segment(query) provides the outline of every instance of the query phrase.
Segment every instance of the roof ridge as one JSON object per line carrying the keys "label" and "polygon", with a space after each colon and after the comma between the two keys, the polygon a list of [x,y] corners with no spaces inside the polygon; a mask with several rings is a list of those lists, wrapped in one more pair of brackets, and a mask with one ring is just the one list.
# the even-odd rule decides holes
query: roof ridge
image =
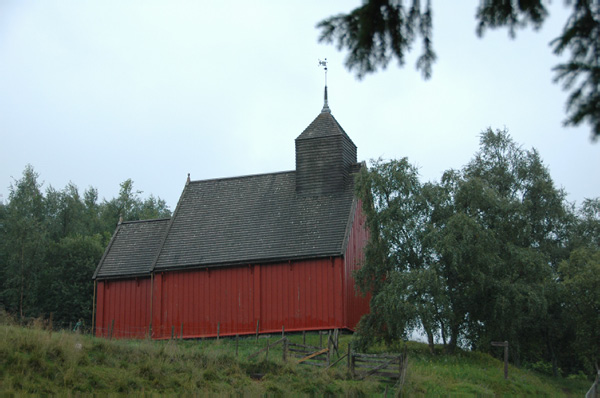
{"label": "roof ridge", "polygon": [[128,224],[143,223],[151,222],[166,221],[171,219],[171,217],[167,217],[169,218],[159,218],[153,219],[135,220],[123,221],[120,225]]}
{"label": "roof ridge", "polygon": [[156,254],[150,266],[149,271],[151,275],[155,271],[156,265],[164,247],[166,241],[178,212],[180,208],[181,203],[182,199],[190,184],[189,180],[186,180],[186,183],[182,192],[179,199],[175,209],[170,219],[166,229],[160,243]]}
{"label": "roof ridge", "polygon": [[292,261],[298,261],[309,260],[319,258],[330,258],[333,256],[339,256],[344,254],[344,251],[336,250],[333,251],[314,255],[303,254],[295,256],[270,257],[260,258],[261,257],[245,259],[237,261],[226,261],[207,264],[198,264],[197,262],[193,262],[181,264],[175,267],[171,266],[167,266],[162,268],[158,268],[158,271],[169,270],[183,270],[197,268],[208,269],[212,268],[233,267],[251,265],[259,265]]}
{"label": "roof ridge", "polygon": [[117,234],[121,227],[122,223],[121,224],[117,224],[117,225],[109,243],[104,252],[92,277],[92,280],[96,280],[99,272],[104,263],[105,260],[116,238]]}
{"label": "roof ridge", "polygon": [[[359,206],[360,200],[356,194],[353,194],[353,199],[351,209],[347,223],[344,238],[342,242],[342,253],[346,253],[347,247],[348,246],[352,227],[355,221],[357,207]],[[365,161],[361,161],[354,164],[355,165],[359,165],[359,169],[351,174],[351,178],[354,183],[355,176],[362,168],[367,166]]]}
{"label": "roof ridge", "polygon": [[201,180],[194,180],[190,181],[190,184],[194,184],[206,182],[213,182],[231,180],[250,178],[257,177],[274,175],[295,173],[297,170],[288,170],[286,171],[282,171],[266,173],[261,173],[238,176],[212,178]]}

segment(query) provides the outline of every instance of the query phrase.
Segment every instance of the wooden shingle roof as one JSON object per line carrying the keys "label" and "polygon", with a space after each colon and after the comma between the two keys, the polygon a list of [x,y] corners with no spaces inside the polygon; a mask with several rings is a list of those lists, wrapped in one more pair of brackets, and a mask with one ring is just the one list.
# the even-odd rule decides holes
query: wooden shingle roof
{"label": "wooden shingle roof", "polygon": [[187,182],[172,219],[119,224],[93,278],[146,275],[153,271],[272,262],[343,255],[357,202],[354,193],[353,173],[362,167],[356,160],[356,147],[329,111],[322,111],[296,140],[296,170],[292,171],[239,177]]}
{"label": "wooden shingle roof", "polygon": [[342,127],[333,116],[330,112],[321,112],[305,129],[297,138],[297,140],[303,140],[307,139],[341,135],[352,142],[350,138],[346,133]]}
{"label": "wooden shingle roof", "polygon": [[357,161],[357,148],[330,112],[321,112],[313,121],[295,140],[296,154],[296,190],[298,194],[312,196],[336,192],[344,189],[350,178],[350,169]]}
{"label": "wooden shingle roof", "polygon": [[292,171],[241,177],[190,182],[185,188],[171,222],[166,238],[155,263],[154,270],[178,269],[190,267],[227,265],[290,260],[304,258],[335,256],[343,253],[347,230],[354,204],[353,185],[351,180],[345,188],[337,192],[318,196],[302,196],[296,194],[296,173]]}
{"label": "wooden shingle roof", "polygon": [[151,265],[155,259],[165,235],[170,219],[152,220],[128,222],[124,222],[118,225],[108,246],[94,274],[93,279],[103,279],[115,277],[148,275],[151,269]]}

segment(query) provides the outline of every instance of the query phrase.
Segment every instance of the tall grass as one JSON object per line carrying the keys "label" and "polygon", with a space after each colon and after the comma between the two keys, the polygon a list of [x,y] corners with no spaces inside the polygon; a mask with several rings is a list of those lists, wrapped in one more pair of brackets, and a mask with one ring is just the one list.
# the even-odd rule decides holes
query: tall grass
{"label": "tall grass", "polygon": [[[0,392],[7,395],[26,393],[33,394],[66,395],[78,393],[111,394],[117,393],[146,395],[154,393],[170,395],[190,394],[245,395],[260,395],[267,394],[277,396],[302,393],[315,396],[328,395],[343,395],[356,396],[373,395],[384,389],[377,383],[362,383],[346,380],[344,372],[334,369],[325,372],[309,367],[283,362],[280,348],[271,350],[268,362],[263,356],[255,360],[245,359],[249,354],[264,346],[270,340],[262,338],[257,342],[250,338],[240,339],[238,356],[235,355],[235,344],[233,340],[182,341],[116,340],[111,341],[67,332],[51,332],[44,330],[0,324]],[[262,378],[256,381],[257,374]]]}
{"label": "tall grass", "polygon": [[[328,370],[299,365],[294,361],[282,362],[281,346],[271,349],[267,361],[264,354],[250,361],[247,356],[280,337],[239,338],[237,356],[235,339],[179,341],[109,340],[66,332],[50,332],[41,328],[25,328],[13,325],[0,324],[0,396],[27,394],[50,395],[122,394],[143,396],[164,395],[258,395],[279,396],[296,395],[319,396],[382,396],[387,389],[389,397],[400,393],[394,386],[373,380],[357,381],[348,379],[345,361]],[[469,395],[534,395],[561,396],[572,394],[581,396],[589,387],[587,381],[556,380],[510,367],[510,380],[503,380],[502,362],[480,353],[462,352],[452,356],[430,355],[424,345],[409,342],[409,368],[403,394],[409,396],[432,396],[452,394]],[[351,339],[351,335],[343,335],[340,341],[340,353],[344,354]],[[315,333],[307,335],[307,344],[319,346],[319,336]],[[295,342],[302,342],[302,335],[287,335]],[[379,346],[375,351],[387,349]]]}

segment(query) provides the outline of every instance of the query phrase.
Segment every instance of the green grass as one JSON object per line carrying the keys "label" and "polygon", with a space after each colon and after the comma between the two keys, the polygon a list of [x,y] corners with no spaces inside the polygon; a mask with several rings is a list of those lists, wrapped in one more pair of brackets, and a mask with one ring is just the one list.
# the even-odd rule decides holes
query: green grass
{"label": "green grass", "polygon": [[410,342],[408,350],[409,354],[409,362],[407,380],[403,390],[410,396],[461,395],[488,396],[583,396],[592,384],[586,380],[566,378],[555,378],[509,365],[509,380],[504,380],[504,363],[486,354],[475,352],[460,351],[453,355],[446,355],[440,354],[432,356],[425,345]]}
{"label": "green grass", "polygon": [[[239,338],[239,355],[235,355],[235,339],[180,341],[118,340],[111,341],[67,332],[50,332],[34,328],[26,328],[10,325],[0,325],[0,396],[29,394],[44,395],[65,395],[108,394],[149,396],[212,395],[250,395],[284,396],[291,395],[324,396],[383,396],[387,386],[389,395],[397,392],[391,385],[373,380],[357,381],[348,379],[345,361],[328,370],[295,364],[293,360],[283,363],[280,346],[270,350],[268,362],[263,354],[251,361],[246,357],[270,342],[275,342],[280,336],[273,335],[269,338]],[[501,362],[485,354],[469,352],[460,352],[454,355],[430,355],[424,345],[417,343],[408,343],[409,367],[403,393],[408,396],[468,395],[507,395],[583,396],[591,384],[585,380],[555,379],[535,373],[510,367],[508,381],[504,380]],[[340,353],[345,353],[351,336],[343,335],[340,341]],[[307,344],[319,346],[319,336],[315,333],[307,335]],[[301,342],[302,335],[288,335],[294,342]],[[256,374],[265,375],[259,380],[252,378]]]}

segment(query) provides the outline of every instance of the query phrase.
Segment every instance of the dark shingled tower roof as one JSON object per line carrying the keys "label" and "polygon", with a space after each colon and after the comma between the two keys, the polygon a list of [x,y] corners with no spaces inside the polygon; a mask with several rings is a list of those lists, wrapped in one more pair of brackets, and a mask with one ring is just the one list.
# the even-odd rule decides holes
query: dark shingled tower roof
{"label": "dark shingled tower roof", "polygon": [[329,110],[324,108],[321,112],[305,130],[295,139],[296,153],[296,163],[297,183],[296,190],[299,195],[318,195],[336,192],[345,189],[349,181],[352,167],[357,161],[357,147],[348,136]]}
{"label": "dark shingled tower roof", "polygon": [[154,271],[200,267],[214,267],[241,264],[262,263],[344,255],[356,203],[352,173],[358,170],[356,147],[333,116],[326,103],[322,111],[296,139],[296,171],[197,181],[188,181],[171,219],[152,222],[124,223],[118,227],[94,277],[101,278],[145,274]]}

